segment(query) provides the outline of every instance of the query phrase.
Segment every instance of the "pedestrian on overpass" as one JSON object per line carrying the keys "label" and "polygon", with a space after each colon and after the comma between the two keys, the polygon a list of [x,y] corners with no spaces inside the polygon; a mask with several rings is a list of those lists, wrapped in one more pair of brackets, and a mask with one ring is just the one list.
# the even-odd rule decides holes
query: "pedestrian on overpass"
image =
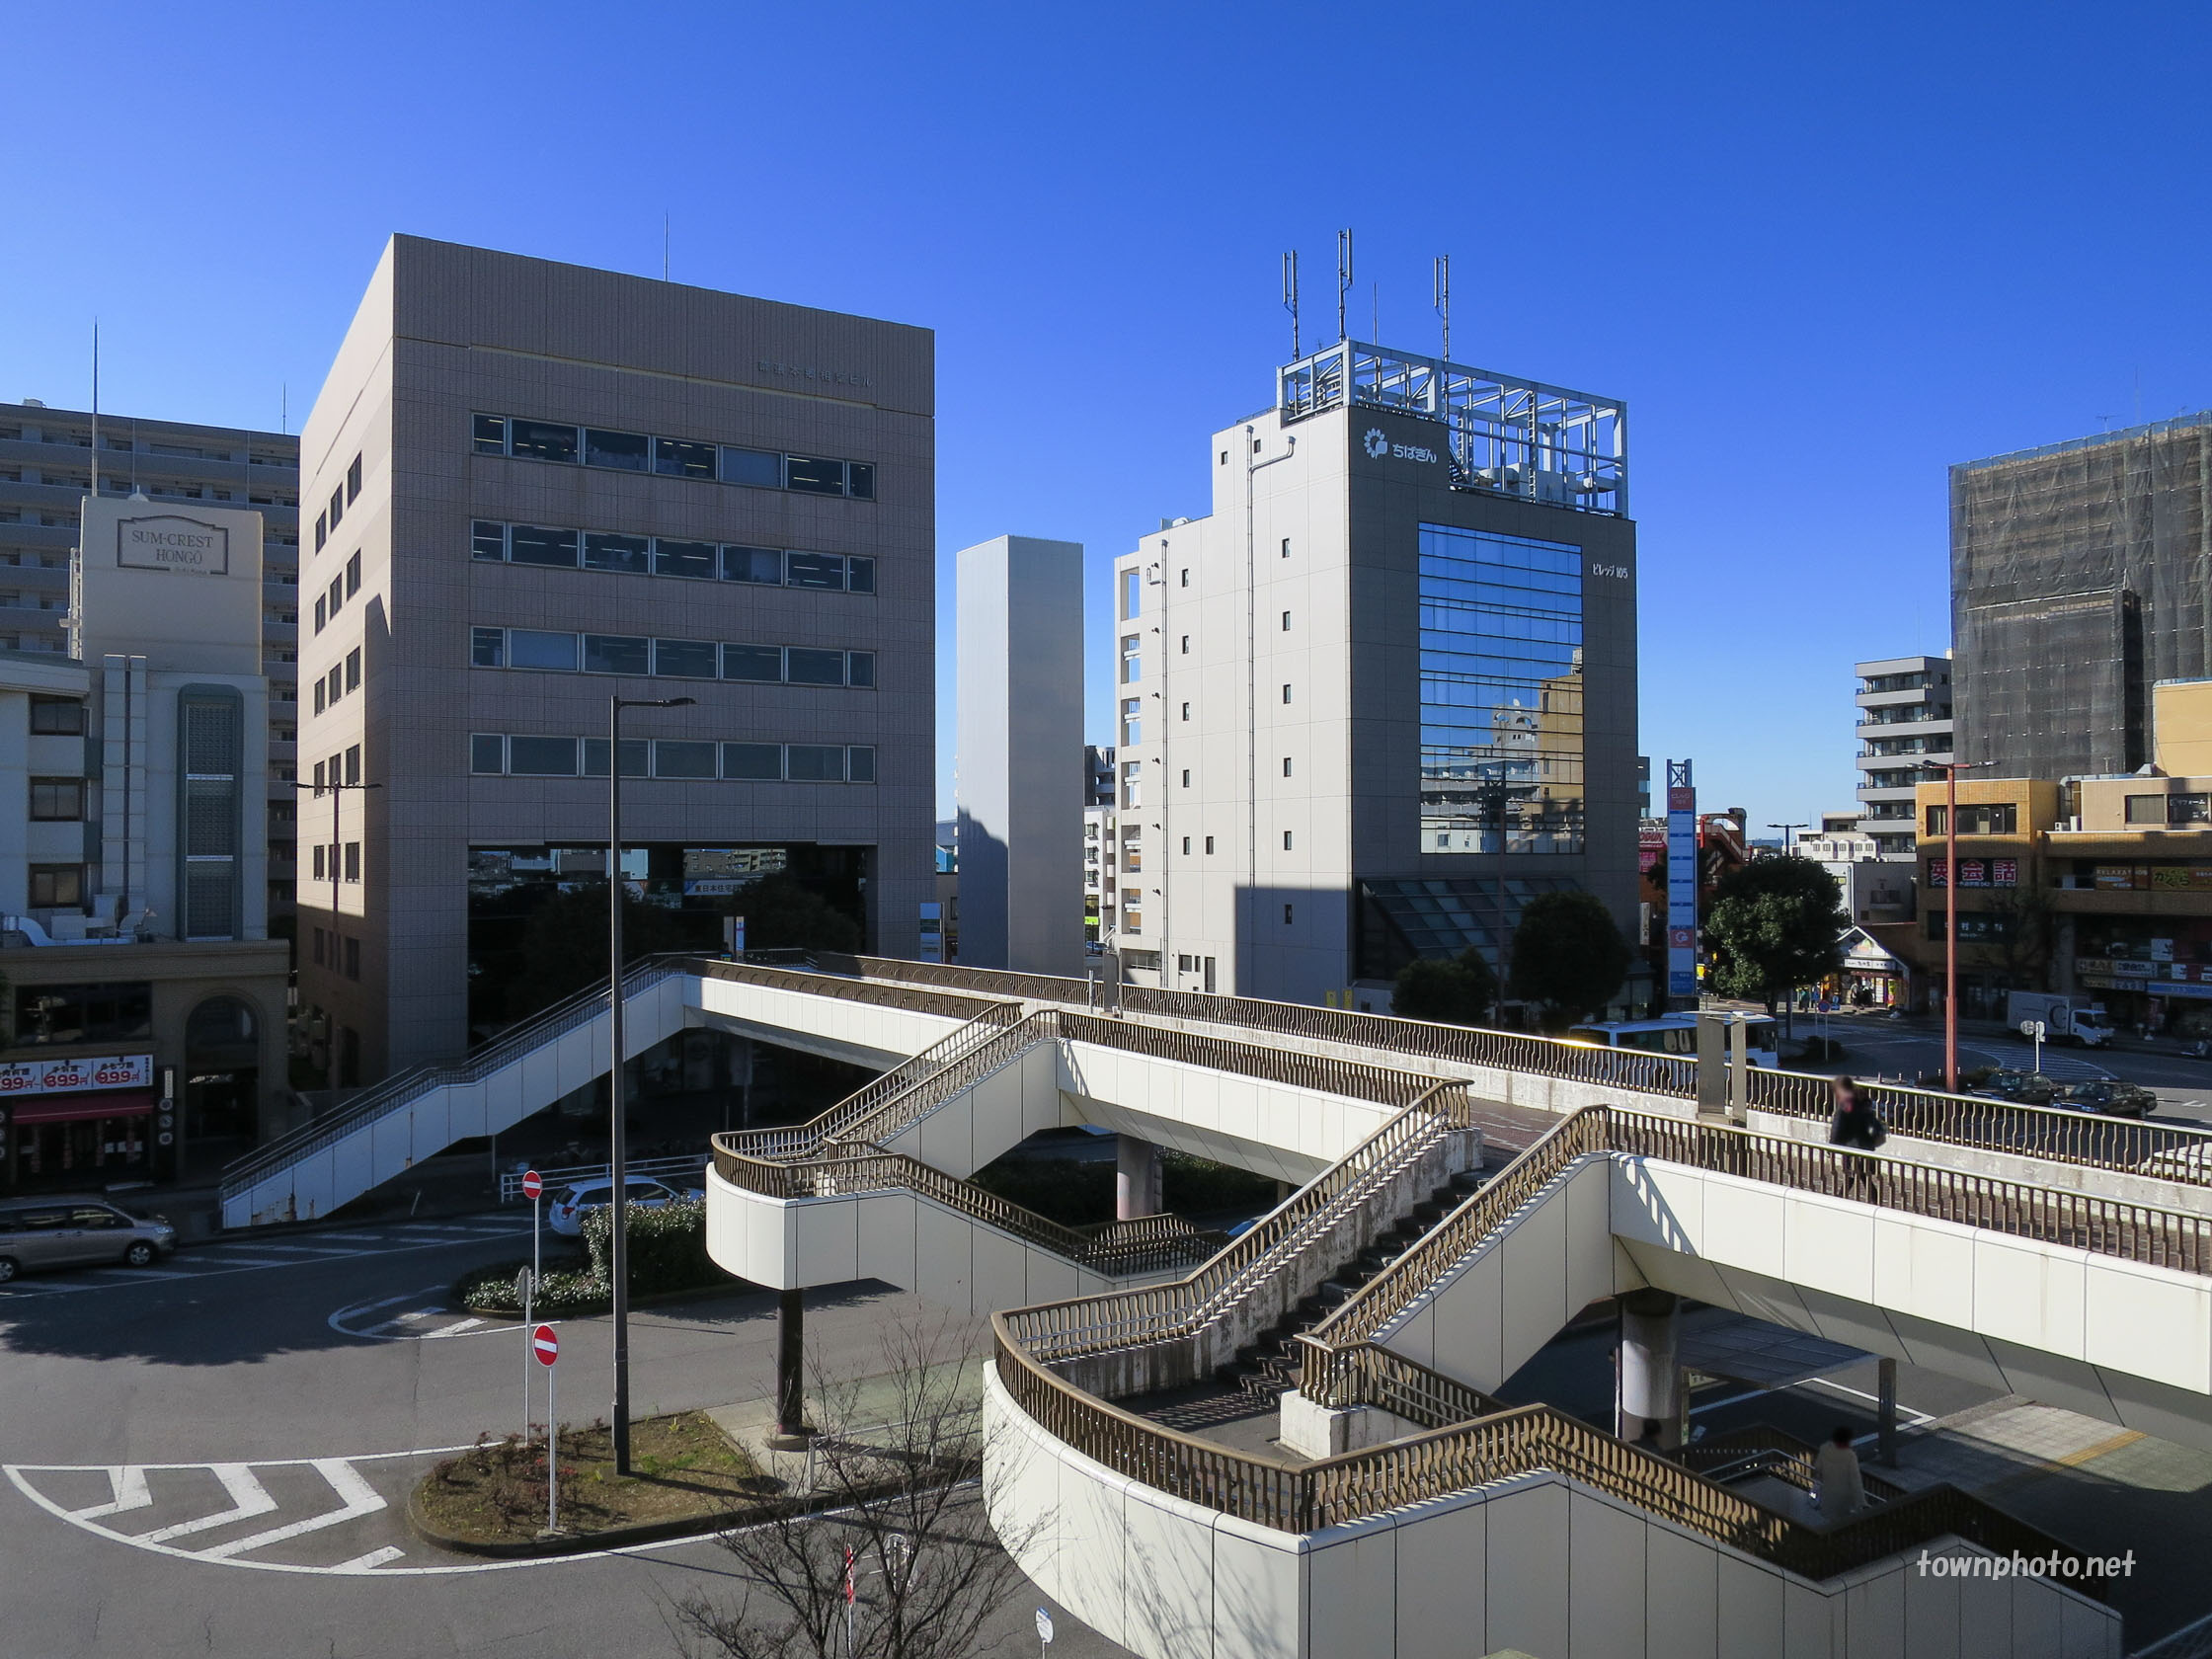
{"label": "pedestrian on overpass", "polygon": [[[1832,1119],[1828,1138],[1831,1145],[1871,1153],[1887,1139],[1887,1131],[1871,1104],[1863,1098],[1854,1077],[1840,1074],[1832,1080]],[[1845,1174],[1846,1196],[1860,1202],[1874,1202],[1875,1171],[1872,1164],[1853,1158]]]}
{"label": "pedestrian on overpass", "polygon": [[1812,1502],[1830,1524],[1844,1521],[1867,1506],[1859,1462],[1853,1444],[1852,1430],[1840,1424],[1814,1457],[1815,1485]]}

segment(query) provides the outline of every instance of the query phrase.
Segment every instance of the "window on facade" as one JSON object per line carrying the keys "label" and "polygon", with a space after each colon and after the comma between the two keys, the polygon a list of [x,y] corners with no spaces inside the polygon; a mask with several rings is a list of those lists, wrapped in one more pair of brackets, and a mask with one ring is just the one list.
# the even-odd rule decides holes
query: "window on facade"
{"label": "window on facade", "polygon": [[472,444],[476,453],[502,454],[506,452],[507,423],[504,417],[477,415],[472,418]]}
{"label": "window on facade", "polygon": [[514,524],[508,527],[509,555],[510,562],[549,567],[574,568],[578,565],[578,531]]}
{"label": "window on facade", "polygon": [[587,634],[583,636],[583,672],[642,676],[650,673],[651,642],[645,637]]}
{"label": "window on facade", "polygon": [[873,688],[876,683],[876,663],[875,654],[871,652],[853,652],[847,654],[847,683],[856,688]]}
{"label": "window on facade", "polygon": [[1281,540],[1279,557],[1287,559],[1291,556],[1292,543],[1290,538],[1286,537]]}
{"label": "window on facade", "polygon": [[711,742],[659,740],[653,743],[653,763],[655,777],[681,779],[711,779],[717,776],[718,753],[717,745]]}
{"label": "window on facade", "polygon": [[1121,617],[1125,620],[1134,620],[1140,613],[1142,593],[1142,572],[1138,568],[1132,567],[1121,571]]}
{"label": "window on facade", "polygon": [[844,495],[846,482],[844,462],[837,460],[791,455],[785,458],[786,487],[793,491],[826,495]]}
{"label": "window on facade", "polygon": [[875,498],[874,478],[875,470],[873,463],[852,461],[845,464],[846,480],[846,493],[854,499],[871,500]]}
{"label": "window on facade", "polygon": [[349,692],[357,688],[361,681],[361,649],[356,647],[348,653],[345,664],[346,688]]}
{"label": "window on facade", "polygon": [[85,703],[75,698],[40,695],[30,697],[29,717],[31,734],[37,735],[80,736],[85,732]]}
{"label": "window on facade", "polygon": [[1284,850],[1293,850],[1293,831],[1285,830],[1282,834],[1282,845]]}
{"label": "window on facade", "polygon": [[358,883],[360,879],[360,842],[351,841],[344,844],[344,882]]}
{"label": "window on facade", "polygon": [[345,592],[343,583],[343,575],[333,579],[327,592],[328,612],[334,619],[342,607],[345,599]]}
{"label": "window on facade", "polygon": [[313,684],[312,701],[313,711],[318,714],[324,711],[326,704],[326,685],[322,679],[318,678]]}
{"label": "window on facade", "polygon": [[1281,631],[1290,631],[1292,626],[1292,613],[1288,610],[1281,612]]}
{"label": "window on facade", "polygon": [[843,559],[833,555],[792,552],[785,557],[785,584],[794,588],[841,591],[845,585]]}
{"label": "window on facade", "polygon": [[528,420],[511,419],[506,423],[509,436],[509,453],[514,456],[547,461],[574,463],[579,459],[578,432],[576,427]]}
{"label": "window on facade", "polygon": [[2204,824],[2212,815],[2207,809],[2212,806],[2212,799],[2204,793],[2184,793],[2169,796],[2169,824]]}
{"label": "window on facade", "polygon": [[[35,908],[81,907],[84,898],[83,867],[79,865],[31,865],[29,869],[29,904]],[[24,1040],[19,1025],[18,1040]]]}
{"label": "window on facade", "polygon": [[1282,776],[1287,777],[1293,776],[1293,761],[1291,756],[1284,756],[1282,760]]}
{"label": "window on facade", "polygon": [[328,507],[328,519],[331,530],[335,533],[341,522],[345,509],[345,499],[343,486],[333,490]]}
{"label": "window on facade", "polygon": [[1203,846],[1205,854],[1212,855],[1215,851],[1215,837],[1207,834],[1204,838]]}
{"label": "window on facade", "polygon": [[582,538],[582,566],[588,569],[644,575],[652,572],[648,537],[600,533],[587,533]]}
{"label": "window on facade", "polygon": [[350,980],[358,981],[360,977],[360,942],[358,938],[349,936],[344,941],[345,967],[344,972]]}
{"label": "window on facade", "polygon": [[653,470],[666,476],[712,480],[717,476],[716,446],[709,443],[659,438],[653,439]]}
{"label": "window on facade", "polygon": [[343,692],[342,668],[335,665],[325,677],[328,701],[334,704],[341,699]]}
{"label": "window on facade", "polygon": [[1180,571],[1180,587],[1187,589],[1190,585],[1190,570],[1185,568]]}
{"label": "window on facade", "polygon": [[722,676],[735,680],[766,682],[779,682],[783,676],[781,647],[741,645],[732,644],[722,647]]}
{"label": "window on facade", "polygon": [[674,541],[663,538],[654,540],[652,572],[658,576],[713,581],[717,576],[718,552],[716,544],[709,542]]}
{"label": "window on facade", "polygon": [[326,599],[318,594],[313,611],[313,631],[318,634],[322,631],[326,624]]}
{"label": "window on facade", "polygon": [[1180,637],[1180,655],[1189,655],[1191,648],[1191,636],[1186,634]]}
{"label": "window on facade", "polygon": [[356,744],[348,747],[345,752],[345,783],[350,786],[358,784],[361,780],[361,747]]}
{"label": "window on facade", "polygon": [[361,555],[357,551],[348,559],[345,572],[346,595],[350,597],[358,592],[361,583]]}
{"label": "window on facade", "polygon": [[319,552],[326,545],[328,538],[328,524],[326,515],[319,514],[315,521],[314,530],[314,549]]}
{"label": "window on facade", "polygon": [[506,630],[494,627],[474,627],[471,631],[471,666],[482,668],[500,668],[505,666],[506,658],[505,650]]}
{"label": "window on facade", "polygon": [[[2163,795],[2132,795],[2125,798],[2124,813],[2126,824],[2162,825],[2167,822],[2167,797]],[[1931,833],[1942,833],[1937,823],[1943,809],[1933,806],[1930,810]]]}
{"label": "window on facade", "polygon": [[796,684],[838,685],[844,681],[844,657],[843,652],[797,648],[786,650],[786,673],[789,681]]}
{"label": "window on facade", "polygon": [[[312,848],[312,878],[319,881],[327,878],[326,845],[319,842]],[[317,929],[317,943],[319,948],[321,941],[321,931]]]}
{"label": "window on facade", "polygon": [[573,634],[521,629],[507,630],[509,667],[520,669],[544,669],[574,672],[578,667],[577,636]]}
{"label": "window on facade", "polygon": [[1290,704],[1293,700],[1291,683],[1284,683],[1281,689],[1281,701],[1285,704]]}
{"label": "window on facade", "polygon": [[769,488],[781,488],[783,484],[783,457],[777,453],[723,446],[720,452],[722,480],[727,483]]}
{"label": "window on facade", "polygon": [[1134,683],[1142,677],[1141,648],[1141,636],[1131,635],[1123,638],[1121,642],[1121,678],[1123,683]]}
{"label": "window on facade", "polygon": [[786,776],[793,781],[842,781],[844,774],[845,752],[841,747],[792,744],[786,746]]}
{"label": "window on facade", "polygon": [[876,749],[871,746],[851,746],[846,749],[847,764],[847,781],[854,783],[874,783],[876,779]]}
{"label": "window on facade", "polygon": [[759,781],[773,781],[782,779],[782,746],[773,744],[725,743],[722,747],[723,774],[725,778]]}
{"label": "window on facade", "polygon": [[356,500],[361,490],[363,478],[363,458],[358,452],[349,465],[346,481],[347,499],[349,503]]}
{"label": "window on facade", "polygon": [[478,560],[499,562],[507,559],[505,523],[489,521],[474,521],[472,525],[472,557]]}
{"label": "window on facade", "polygon": [[586,429],[584,435],[584,452],[586,465],[642,472],[650,470],[650,440],[643,434]]}
{"label": "window on facade", "polygon": [[756,585],[781,585],[784,579],[782,551],[741,546],[725,546],[722,550],[722,580]]}
{"label": "window on facade", "polygon": [[876,592],[876,561],[873,557],[853,556],[846,559],[846,586],[848,592],[872,593]]}
{"label": "window on facade", "polygon": [[714,641],[672,640],[654,641],[653,673],[667,676],[712,678],[717,676],[718,646]]}
{"label": "window on facade", "polygon": [[[652,775],[651,761],[652,748],[650,741],[624,739],[621,744],[622,776],[626,778],[644,778]],[[605,738],[585,738],[582,743],[582,774],[589,777],[603,777],[607,776],[608,747]]]}
{"label": "window on facade", "polygon": [[[30,1044],[105,1042],[152,1036],[152,988],[150,982],[118,982],[99,984],[21,986],[14,992],[16,1042]],[[40,866],[36,870],[74,868]],[[74,905],[76,898],[60,902]]]}
{"label": "window on facade", "polygon": [[499,735],[475,734],[470,737],[470,768],[472,773],[497,775],[506,772],[506,739]]}
{"label": "window on facade", "polygon": [[78,822],[84,817],[85,784],[82,778],[33,777],[29,785],[29,816],[33,821],[51,822]]}
{"label": "window on facade", "polygon": [[1292,904],[1286,903],[1283,908],[1283,920],[1286,925],[1292,925],[1294,921],[1294,908]]}
{"label": "window on facade", "polygon": [[1188,722],[1191,717],[1191,704],[1187,701],[1180,704],[1180,718],[1182,722]]}
{"label": "window on facade", "polygon": [[577,771],[577,741],[572,738],[536,737],[515,735],[508,739],[508,770],[514,775],[574,776]]}

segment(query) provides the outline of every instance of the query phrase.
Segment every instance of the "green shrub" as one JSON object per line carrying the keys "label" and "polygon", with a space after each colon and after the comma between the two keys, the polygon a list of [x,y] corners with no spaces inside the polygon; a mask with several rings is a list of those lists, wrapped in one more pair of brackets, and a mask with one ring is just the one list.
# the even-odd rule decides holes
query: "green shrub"
{"label": "green shrub", "polygon": [[[703,1200],[651,1209],[630,1209],[627,1213],[629,1286],[632,1297],[645,1297],[737,1283],[709,1258],[705,1246],[705,1213]],[[546,1316],[576,1316],[604,1311],[610,1304],[611,1208],[588,1213],[582,1227],[587,1255],[583,1263],[545,1269],[530,1310]],[[471,1271],[456,1281],[451,1295],[460,1305],[520,1314],[513,1290],[517,1275],[527,1261],[510,1261]]]}

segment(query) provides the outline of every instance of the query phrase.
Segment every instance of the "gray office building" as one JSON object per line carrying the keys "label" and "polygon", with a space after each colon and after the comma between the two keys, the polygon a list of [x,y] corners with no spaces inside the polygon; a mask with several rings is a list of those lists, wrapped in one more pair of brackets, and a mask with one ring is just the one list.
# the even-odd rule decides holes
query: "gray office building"
{"label": "gray office building", "polygon": [[1411,958],[1476,948],[1500,962],[1529,898],[1567,887],[1597,893],[1625,930],[1635,922],[1638,796],[1634,524],[1628,519],[1624,410],[1620,402],[1346,340],[1279,370],[1273,408],[1216,434],[1208,446],[1212,513],[1168,523],[1116,562],[1119,945],[1123,966],[1144,983],[1311,1002],[1349,996],[1357,1006],[1386,1007],[1389,980]]}
{"label": "gray office building", "polygon": [[[606,881],[606,774],[619,763],[626,781],[621,879],[707,943],[761,877],[800,883],[854,919],[866,948],[911,957],[933,879],[933,336],[922,329],[403,236],[387,245],[303,432],[303,773],[324,788],[303,804],[301,1000],[328,1017],[346,1079],[461,1052],[485,1031],[533,1011],[533,919],[548,903]],[[610,696],[695,699],[694,707],[630,710],[615,756],[606,740]]]}
{"label": "gray office building", "polygon": [[2133,771],[2151,759],[2150,688],[2157,680],[2212,674],[2212,414],[2203,413],[1952,466],[1950,476],[1952,608],[1959,758],[2000,777],[2058,778]]}
{"label": "gray office building", "polygon": [[0,649],[65,654],[72,550],[78,546],[83,496],[125,497],[137,492],[157,504],[225,504],[258,512],[264,519],[262,672],[268,682],[268,909],[273,933],[289,933],[295,879],[294,782],[296,763],[298,613],[298,438],[292,434],[151,419],[103,411],[97,418],[100,467],[92,468],[94,415],[29,401],[0,404]]}

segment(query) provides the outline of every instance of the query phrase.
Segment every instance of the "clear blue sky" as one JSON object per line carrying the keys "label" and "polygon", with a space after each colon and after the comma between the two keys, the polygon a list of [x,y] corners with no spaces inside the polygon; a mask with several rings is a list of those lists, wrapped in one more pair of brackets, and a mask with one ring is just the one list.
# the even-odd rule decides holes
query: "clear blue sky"
{"label": "clear blue sky", "polygon": [[[933,326],[939,345],[940,549],[1007,531],[1083,540],[1092,552],[1092,730],[1106,732],[1106,562],[1161,516],[1206,510],[1205,434],[1266,403],[1286,342],[1277,256],[1304,252],[1312,341],[1340,225],[1359,234],[1358,327],[1376,307],[1385,341],[1430,348],[1429,258],[1454,256],[1456,357],[1628,400],[1642,561],[1642,749],[1696,758],[1704,802],[1749,806],[1756,825],[1851,804],[1851,662],[1946,644],[1946,463],[2212,405],[2206,97],[2212,13],[2171,4],[1702,5],[651,6],[222,5],[192,6],[14,7],[8,22],[6,210],[0,236],[0,396],[82,403],[90,318],[101,316],[108,408],[270,427],[287,383],[295,431],[383,240],[394,229],[658,276],[666,210],[677,279]],[[950,777],[950,635],[942,629],[940,773]]]}

